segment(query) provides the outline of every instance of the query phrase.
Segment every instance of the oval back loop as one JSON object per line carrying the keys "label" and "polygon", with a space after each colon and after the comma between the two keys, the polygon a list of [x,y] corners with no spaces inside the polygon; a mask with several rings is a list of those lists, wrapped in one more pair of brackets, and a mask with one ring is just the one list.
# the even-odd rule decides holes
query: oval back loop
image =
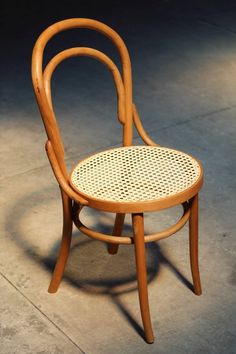
{"label": "oval back loop", "polygon": [[[121,37],[112,29],[108,26],[98,21],[84,18],[74,18],[58,22],[47,28],[39,37],[34,48],[32,58],[32,77],[33,85],[36,97],[43,120],[48,137],[51,142],[59,164],[66,178],[67,174],[64,158],[64,150],[60,134],[55,115],[52,108],[50,88],[50,82],[51,76],[58,63],[70,56],[83,55],[87,55],[95,58],[103,62],[109,69],[112,73],[116,85],[118,100],[118,111],[119,119],[123,125],[123,145],[128,146],[132,144],[132,81],[130,57],[127,49]],[[110,39],[115,45],[119,53],[122,66],[122,79],[116,65],[104,54],[92,48],[72,48],[62,52],[55,56],[46,67],[45,72],[43,69],[43,57],[45,46],[52,37],[60,32],[75,28],[84,28],[98,31]]]}
{"label": "oval back loop", "polygon": [[43,76],[44,85],[45,91],[49,105],[53,112],[53,108],[51,96],[51,78],[54,71],[59,64],[63,61],[71,57],[80,56],[86,56],[94,58],[99,61],[103,63],[110,71],[113,77],[116,89],[118,102],[118,118],[121,124],[125,124],[125,92],[123,82],[119,70],[111,59],[103,53],[99,51],[92,48],[82,47],[74,47],[76,48],[71,48],[63,51],[54,56],[51,60],[47,65],[44,71]]}

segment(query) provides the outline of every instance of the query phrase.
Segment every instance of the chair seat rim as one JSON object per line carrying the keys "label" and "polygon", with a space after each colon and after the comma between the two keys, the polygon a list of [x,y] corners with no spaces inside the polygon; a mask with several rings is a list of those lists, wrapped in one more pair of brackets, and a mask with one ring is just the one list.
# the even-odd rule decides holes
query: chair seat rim
{"label": "chair seat rim", "polygon": [[143,212],[156,211],[169,208],[183,203],[189,200],[197,194],[201,188],[203,183],[203,172],[201,169],[201,174],[197,181],[193,185],[187,189],[181,192],[171,196],[165,198],[146,201],[127,202],[115,201],[109,201],[96,198],[90,196],[77,190],[72,186],[76,193],[81,197],[88,201],[88,205],[86,206],[96,209],[107,212],[120,213],[136,213]]}
{"label": "chair seat rim", "polygon": [[[88,206],[96,209],[108,212],[123,213],[131,213],[152,211],[156,211],[164,209],[183,203],[191,198],[198,193],[202,186],[203,182],[203,169],[200,161],[191,155],[175,149],[163,147],[157,147],[160,148],[167,149],[178,152],[183,153],[187,155],[193,159],[198,163],[200,170],[200,174],[197,180],[191,185],[187,188],[177,193],[164,197],[156,199],[143,200],[135,201],[115,201],[103,199],[98,198],[85,193],[80,190],[72,183],[71,178],[74,171],[79,164],[96,155],[103,152],[112,151],[118,148],[107,149],[103,151],[97,153],[91,154],[80,161],[71,171],[69,181],[71,186],[76,193],[81,197],[88,201]],[[132,147],[136,147],[133,144]],[[141,144],[136,146],[142,146]]]}

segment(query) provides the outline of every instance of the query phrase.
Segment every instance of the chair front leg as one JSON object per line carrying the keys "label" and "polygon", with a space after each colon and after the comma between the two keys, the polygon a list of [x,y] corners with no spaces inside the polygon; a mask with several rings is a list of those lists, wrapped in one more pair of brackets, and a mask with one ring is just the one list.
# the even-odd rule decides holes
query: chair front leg
{"label": "chair front leg", "polygon": [[198,258],[198,193],[197,195],[193,197],[190,201],[190,208],[189,229],[189,233],[190,255],[190,260],[192,276],[193,279],[194,291],[196,295],[201,295],[202,291],[201,288],[201,284],[199,271]]}
{"label": "chair front leg", "polygon": [[[113,229],[112,235],[119,236],[121,235],[123,227],[125,216],[125,214],[121,213],[117,213],[116,216],[115,223]],[[108,246],[108,253],[113,255],[117,253],[119,245],[117,244],[113,244],[109,243]]]}
{"label": "chair front leg", "polygon": [[146,339],[148,343],[153,343],[154,339],[150,315],[148,296],[147,281],[147,269],[145,252],[144,231],[144,225],[143,216],[142,212],[137,214],[132,214],[132,220],[134,236],[134,244],[135,250],[136,268],[138,285],[139,299],[141,313],[144,329]]}
{"label": "chair front leg", "polygon": [[73,224],[72,219],[72,201],[65,193],[61,188],[62,203],[63,207],[63,227],[62,238],[59,252],[58,256],[51,280],[48,291],[50,293],[54,293],[58,290],[64,271],[68,257],[70,249],[72,233]]}

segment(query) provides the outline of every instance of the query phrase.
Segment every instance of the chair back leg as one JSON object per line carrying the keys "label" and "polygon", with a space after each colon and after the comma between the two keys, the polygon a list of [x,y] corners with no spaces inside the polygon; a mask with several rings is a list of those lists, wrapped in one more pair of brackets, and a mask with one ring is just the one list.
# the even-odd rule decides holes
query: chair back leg
{"label": "chair back leg", "polygon": [[54,293],[58,290],[64,271],[68,257],[70,249],[72,233],[73,224],[72,219],[72,203],[71,199],[67,196],[63,190],[61,190],[62,201],[63,211],[63,226],[62,239],[58,256],[52,277],[48,290],[49,293]]}
{"label": "chair back leg", "polygon": [[202,292],[201,287],[200,275],[199,271],[198,258],[198,195],[197,193],[190,201],[190,208],[189,229],[189,233],[190,255],[190,262],[194,288],[194,293],[197,295],[201,295]]}
{"label": "chair back leg", "polygon": [[[121,213],[117,213],[116,216],[115,222],[113,230],[112,235],[119,236],[121,235],[123,227],[125,216],[125,214]],[[110,243],[108,245],[108,253],[113,255],[117,253],[119,245],[118,244],[114,244]]]}

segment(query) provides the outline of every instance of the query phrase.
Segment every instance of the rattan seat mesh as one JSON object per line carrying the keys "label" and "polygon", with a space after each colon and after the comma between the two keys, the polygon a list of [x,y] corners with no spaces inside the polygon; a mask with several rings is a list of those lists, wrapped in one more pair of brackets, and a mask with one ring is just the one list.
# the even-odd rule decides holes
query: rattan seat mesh
{"label": "rattan seat mesh", "polygon": [[74,169],[71,175],[71,184],[74,189],[90,197],[108,201],[121,202],[125,202],[146,201],[160,199],[174,195],[187,189],[196,182],[200,175],[201,169],[199,163],[192,157],[182,152],[163,147],[141,146],[132,146],[112,149],[98,153],[80,162]]}

